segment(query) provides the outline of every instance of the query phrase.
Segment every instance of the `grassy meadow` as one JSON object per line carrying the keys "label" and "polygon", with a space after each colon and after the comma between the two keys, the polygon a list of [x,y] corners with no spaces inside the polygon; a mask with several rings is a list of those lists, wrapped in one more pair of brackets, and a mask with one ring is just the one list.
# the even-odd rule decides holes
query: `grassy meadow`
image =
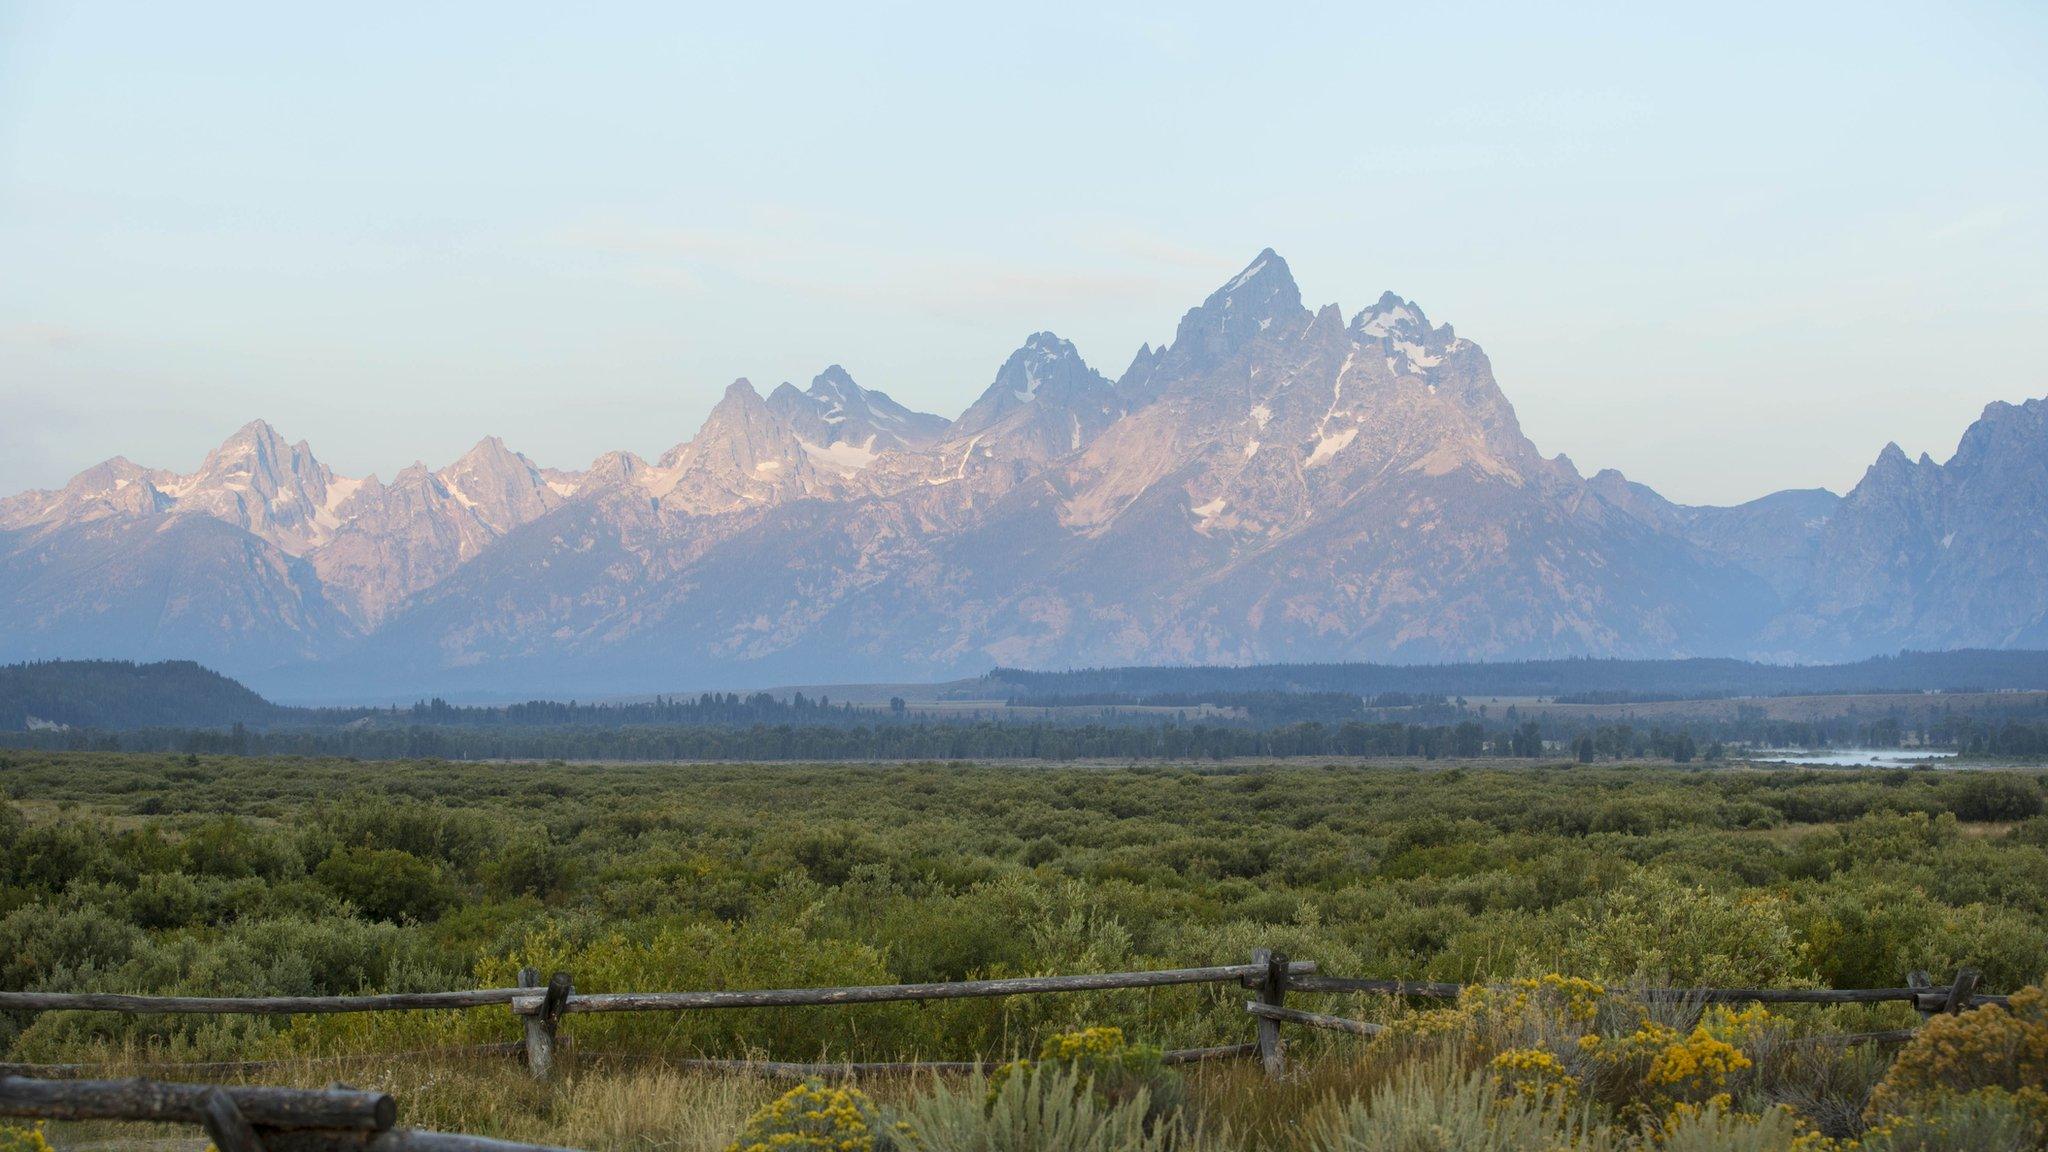
{"label": "grassy meadow", "polygon": [[[7,751],[0,764],[0,989],[267,995],[506,986],[520,966],[570,970],[580,992],[861,984],[1245,962],[1258,946],[1317,961],[1325,974],[1511,984],[1448,1004],[1301,994],[1300,1006],[1391,1025],[1374,1040],[1291,1029],[1293,1077],[1275,1087],[1250,1062],[1165,1072],[1150,1049],[1241,1043],[1253,1034],[1240,988],[1206,987],[862,1006],[569,1016],[561,1077],[536,1086],[510,1058],[472,1051],[521,1034],[504,1009],[285,1018],[0,1014],[0,1060],[178,1075],[164,1065],[265,1059],[265,1068],[207,1073],[251,1082],[379,1085],[399,1093],[405,1123],[597,1148],[722,1148],[783,1085],[676,1070],[667,1059],[745,1054],[796,1060],[1009,1059],[1086,1029],[1118,1028],[1123,1042],[989,1085],[898,1078],[870,1083],[868,1151],[888,1146],[1381,1148],[1689,1146],[1931,1148],[1934,1128],[1977,1146],[2037,1147],[2048,1108],[2006,1081],[2048,1068],[2048,1016],[2031,1032],[2029,1001],[1944,1023],[1940,1051],[1828,1044],[1812,1037],[1915,1025],[1905,1004],[1751,1011],[1640,1003],[1628,990],[1646,984],[1871,987],[1973,965],[1994,993],[2039,985],[2048,966],[2048,790],[2041,773],[1417,762],[1160,765],[722,765],[396,762]],[[1093,1112],[1046,1136],[1048,1100]],[[51,1128],[58,1145],[109,1139],[104,1127]]]}

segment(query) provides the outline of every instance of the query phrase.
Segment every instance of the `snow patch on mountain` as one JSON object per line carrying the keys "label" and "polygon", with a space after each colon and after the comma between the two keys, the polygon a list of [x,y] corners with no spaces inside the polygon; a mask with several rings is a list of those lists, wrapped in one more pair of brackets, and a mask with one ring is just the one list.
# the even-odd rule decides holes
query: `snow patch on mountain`
{"label": "snow patch on mountain", "polygon": [[872,464],[879,454],[873,449],[877,437],[871,436],[863,443],[859,445],[845,442],[823,445],[799,438],[798,443],[812,459],[825,466],[844,473],[859,472]]}
{"label": "snow patch on mountain", "polygon": [[1313,450],[1303,464],[1304,469],[1317,467],[1325,463],[1337,453],[1352,443],[1358,433],[1358,427],[1351,427],[1333,434],[1325,434],[1320,437]]}

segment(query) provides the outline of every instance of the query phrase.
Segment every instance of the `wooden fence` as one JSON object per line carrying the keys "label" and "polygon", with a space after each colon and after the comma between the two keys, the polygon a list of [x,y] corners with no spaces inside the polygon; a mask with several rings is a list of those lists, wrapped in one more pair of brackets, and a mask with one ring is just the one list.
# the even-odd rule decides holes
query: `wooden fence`
{"label": "wooden fence", "polygon": [[396,1128],[396,1103],[388,1094],[337,1087],[322,1090],[155,1082],[146,1080],[45,1080],[0,1075],[0,1116],[37,1119],[98,1120],[198,1124],[220,1152],[566,1152],[558,1149],[473,1136]]}
{"label": "wooden fence", "polygon": [[[557,972],[544,982],[533,968],[521,970],[518,988],[351,996],[226,997],[155,996],[100,993],[0,992],[0,1011],[86,1010],[138,1014],[281,1014],[464,1009],[503,1004],[524,1023],[524,1059],[535,1078],[547,1078],[553,1066],[561,1018],[576,1013],[670,1011],[832,1005],[1048,994],[1206,984],[1239,984],[1255,993],[1245,1009],[1255,1018],[1256,1039],[1243,1044],[1169,1051],[1164,1058],[1173,1065],[1256,1055],[1276,1079],[1285,1072],[1280,1025],[1291,1024],[1369,1036],[1381,1030],[1376,1024],[1286,1006],[1288,994],[1373,994],[1452,1000],[1463,990],[1459,984],[1320,976],[1313,961],[1292,961],[1274,950],[1258,949],[1249,963],[1136,972],[844,987],[720,991],[577,993],[569,973]],[[1635,989],[1630,993],[1657,1002],[1720,1003],[1738,1002],[1836,1004],[1910,1002],[1923,1016],[1991,1003],[2004,1004],[2006,997],[1976,993],[1979,973],[1965,967],[1945,989],[1917,971],[1904,987],[1871,989],[1679,988]],[[786,1077],[841,1073],[971,1070],[980,1062],[814,1063],[728,1059],[676,1060],[679,1066]],[[1895,1039],[1908,1032],[1833,1037],[1842,1042]],[[22,1071],[55,1071],[49,1067],[11,1066]]]}

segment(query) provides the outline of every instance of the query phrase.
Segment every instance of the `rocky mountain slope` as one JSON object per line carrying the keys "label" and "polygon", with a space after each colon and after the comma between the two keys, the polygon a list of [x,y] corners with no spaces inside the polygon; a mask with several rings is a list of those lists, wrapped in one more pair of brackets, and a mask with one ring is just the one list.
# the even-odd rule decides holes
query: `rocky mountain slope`
{"label": "rocky mountain slope", "polygon": [[733,383],[697,433],[652,462],[620,451],[575,472],[540,468],[493,438],[439,471],[415,464],[390,480],[342,478],[259,421],[242,429],[186,476],[110,459],[62,488],[0,500],[0,656],[190,657],[300,693],[428,688],[584,692],[779,680],[932,676],[1008,666],[1715,654],[1848,657],[1918,647],[2048,645],[2048,402],[1991,406],[1946,465],[1887,451],[1852,493],[1782,492],[1732,509],[1679,507],[1612,471],[1588,478],[1527,440],[1480,347],[1391,292],[1356,314],[1306,307],[1283,259],[1269,250],[1182,318],[1169,344],[1142,348],[1114,383],[1054,333],[1032,334],[957,420],[909,411],[832,365],[804,388]]}

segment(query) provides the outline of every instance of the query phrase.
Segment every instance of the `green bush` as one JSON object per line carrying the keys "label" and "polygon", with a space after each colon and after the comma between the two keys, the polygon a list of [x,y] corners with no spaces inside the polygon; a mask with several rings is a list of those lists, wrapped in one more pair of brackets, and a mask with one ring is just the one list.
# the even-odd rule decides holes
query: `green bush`
{"label": "green bush", "polygon": [[1621,887],[1579,904],[1546,928],[1558,938],[1542,941],[1539,954],[1524,956],[1545,969],[1612,983],[1643,976],[1689,986],[1751,986],[1792,984],[1804,971],[1798,939],[1789,922],[1787,901],[1765,892],[1726,893],[1683,884],[1661,871],[1643,868]]}
{"label": "green bush", "polygon": [[401,849],[337,848],[313,870],[316,881],[372,919],[391,921],[432,919],[448,904],[451,895],[438,867]]}
{"label": "green bush", "polygon": [[145,946],[146,938],[139,928],[94,907],[63,912],[47,905],[34,904],[19,908],[0,920],[0,986],[10,990],[45,988],[59,990],[73,989],[96,972],[118,967]]}
{"label": "green bush", "polygon": [[2043,792],[2028,778],[2007,772],[1989,771],[1959,772],[1944,790],[1946,803],[1959,819],[1970,821],[2004,821],[2023,820],[2040,815],[2043,810]]}
{"label": "green bush", "polygon": [[1181,1076],[1163,1065],[1163,1052],[1155,1046],[1127,1043],[1120,1028],[1098,1026],[1051,1036],[1042,1043],[1036,1060],[1018,1060],[1002,1066],[992,1078],[991,1092],[999,1092],[1012,1078],[1031,1074],[1035,1069],[1058,1068],[1086,1086],[1105,1105],[1113,1106],[1144,1099],[1147,1119],[1156,1120],[1172,1114],[1182,1103],[1184,1092]]}
{"label": "green bush", "polygon": [[993,1085],[976,1077],[958,1085],[933,1081],[927,1093],[907,1106],[902,1119],[908,1130],[907,1143],[923,1152],[1221,1152],[1235,1146],[1185,1129],[1176,1122],[1150,1123],[1151,1101],[1144,1093],[1111,1104],[1085,1090],[1086,1082],[1076,1071],[1053,1064],[1026,1069]]}
{"label": "green bush", "polygon": [[2026,1094],[1990,1089],[1939,1098],[1912,1115],[1892,1118],[1866,1133],[1857,1146],[1858,1152],[2034,1152],[2048,1145],[2048,1098],[2037,1088]]}
{"label": "green bush", "polygon": [[1462,1070],[1453,1058],[1410,1063],[1363,1101],[1354,1099],[1315,1119],[1308,1142],[1313,1152],[1552,1152],[1563,1147],[1598,1152],[1614,1146],[1613,1140],[1569,1112],[1517,1095],[1503,1099],[1489,1076]]}
{"label": "green bush", "polygon": [[1804,898],[1791,915],[1805,941],[1806,958],[1822,985],[1835,988],[1900,987],[1909,971],[1932,966],[1925,953],[1942,928],[1939,906],[1920,889],[1901,883],[1878,883],[1844,880],[1830,883]]}

